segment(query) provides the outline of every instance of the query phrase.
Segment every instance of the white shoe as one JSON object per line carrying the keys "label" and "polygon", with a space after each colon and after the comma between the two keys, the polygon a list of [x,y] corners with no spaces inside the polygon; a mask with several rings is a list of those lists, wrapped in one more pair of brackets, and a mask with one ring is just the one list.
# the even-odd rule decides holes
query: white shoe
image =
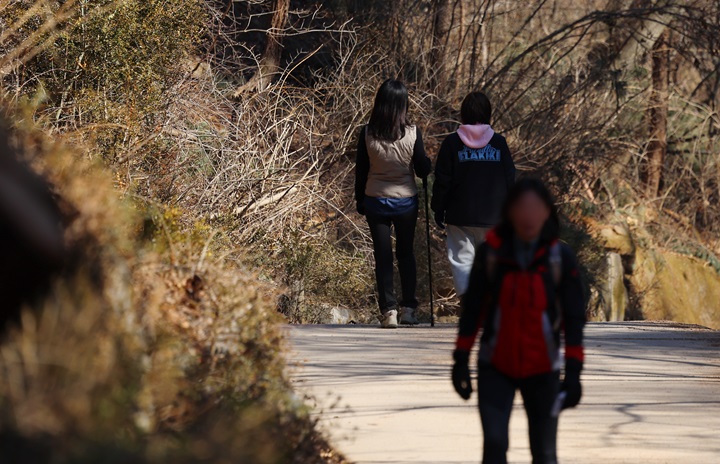
{"label": "white shoe", "polygon": [[415,325],[419,324],[418,320],[414,317],[415,308],[402,307],[400,311],[400,323],[406,325]]}
{"label": "white shoe", "polygon": [[381,328],[398,328],[397,314],[398,314],[397,310],[389,310],[381,316]]}

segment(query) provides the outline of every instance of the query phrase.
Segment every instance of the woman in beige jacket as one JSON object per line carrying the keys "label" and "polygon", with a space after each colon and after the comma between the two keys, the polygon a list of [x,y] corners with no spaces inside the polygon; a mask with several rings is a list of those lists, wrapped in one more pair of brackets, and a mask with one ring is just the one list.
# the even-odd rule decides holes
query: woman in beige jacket
{"label": "woman in beige jacket", "polygon": [[[408,122],[408,90],[402,82],[389,79],[382,84],[377,93],[369,123],[361,128],[357,149],[355,195],[358,213],[366,216],[373,241],[378,299],[382,328],[396,328],[398,324],[398,310],[401,324],[418,324],[414,313],[418,304],[416,296],[416,262],[414,252],[414,240],[418,211],[418,194],[415,177],[426,178],[433,168],[426,154],[419,129]],[[402,297],[399,304],[394,294],[393,283],[393,257],[391,233],[395,228],[396,246],[395,254],[397,258],[402,290]]]}

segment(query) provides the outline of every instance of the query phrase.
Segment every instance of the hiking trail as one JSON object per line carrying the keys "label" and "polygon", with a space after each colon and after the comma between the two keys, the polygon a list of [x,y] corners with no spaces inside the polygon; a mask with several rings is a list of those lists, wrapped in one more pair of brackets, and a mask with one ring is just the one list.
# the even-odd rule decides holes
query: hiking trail
{"label": "hiking trail", "polygon": [[[453,391],[450,380],[451,357],[456,331],[455,326],[420,327],[385,330],[369,326],[335,326],[308,325],[288,327],[292,348],[293,380],[298,391],[313,396],[322,426],[328,431],[335,446],[354,463],[479,463],[482,442],[475,392],[470,402],[463,402]],[[670,323],[590,323],[586,328],[586,362],[583,377],[584,396],[580,408],[562,413],[560,424],[558,448],[560,462],[567,463],[677,463],[712,464],[720,461],[720,332]],[[530,463],[526,421],[518,393],[512,417],[509,463]]]}

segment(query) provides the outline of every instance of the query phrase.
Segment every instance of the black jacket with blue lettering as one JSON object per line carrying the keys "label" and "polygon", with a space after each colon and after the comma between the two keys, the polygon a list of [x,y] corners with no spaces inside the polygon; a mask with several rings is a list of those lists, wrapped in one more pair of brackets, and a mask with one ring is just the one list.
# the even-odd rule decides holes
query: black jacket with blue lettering
{"label": "black jacket with blue lettering", "polygon": [[453,133],[443,141],[436,161],[432,203],[432,210],[437,214],[444,213],[445,223],[459,226],[492,227],[499,221],[502,205],[508,191],[515,181],[515,167],[505,138],[495,132],[487,146],[480,148],[471,148],[465,145],[457,133]]}

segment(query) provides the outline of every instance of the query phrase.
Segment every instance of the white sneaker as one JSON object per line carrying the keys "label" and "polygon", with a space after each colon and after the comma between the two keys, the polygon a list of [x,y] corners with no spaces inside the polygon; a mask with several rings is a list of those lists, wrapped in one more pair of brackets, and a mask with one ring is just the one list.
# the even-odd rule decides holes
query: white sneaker
{"label": "white sneaker", "polygon": [[381,328],[398,328],[397,314],[398,314],[397,310],[389,310],[381,316]]}
{"label": "white sneaker", "polygon": [[406,325],[415,325],[419,324],[418,320],[414,317],[415,308],[402,307],[400,311],[400,323]]}

